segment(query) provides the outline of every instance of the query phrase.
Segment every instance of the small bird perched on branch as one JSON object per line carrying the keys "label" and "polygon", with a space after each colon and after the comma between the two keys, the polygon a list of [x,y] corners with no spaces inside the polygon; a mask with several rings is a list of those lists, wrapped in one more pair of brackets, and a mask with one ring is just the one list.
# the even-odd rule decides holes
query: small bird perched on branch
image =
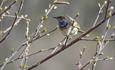
{"label": "small bird perched on branch", "polygon": [[[79,33],[77,32],[83,33],[83,32],[80,28],[80,26],[77,22],[76,20],[69,16],[64,17],[66,16],[56,16],[58,17],[54,17],[58,22],[59,28],[64,36],[67,36],[65,37],[69,39],[72,38],[74,36],[75,36]],[[66,40],[67,40],[67,39],[66,38]]]}
{"label": "small bird perched on branch", "polygon": [[75,36],[79,33],[77,32],[83,33],[83,32],[80,28],[80,26],[77,22],[76,20],[69,16],[66,17],[62,16],[58,16],[53,18],[57,19],[59,27],[63,34],[63,35],[67,36],[66,35],[71,36]]}

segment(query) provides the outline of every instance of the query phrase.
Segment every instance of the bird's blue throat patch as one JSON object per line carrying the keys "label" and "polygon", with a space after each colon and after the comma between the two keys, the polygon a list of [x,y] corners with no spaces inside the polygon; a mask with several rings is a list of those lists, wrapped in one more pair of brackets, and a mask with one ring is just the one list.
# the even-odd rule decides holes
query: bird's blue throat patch
{"label": "bird's blue throat patch", "polygon": [[62,28],[67,28],[68,26],[68,22],[64,20],[60,21],[59,22],[59,27]]}

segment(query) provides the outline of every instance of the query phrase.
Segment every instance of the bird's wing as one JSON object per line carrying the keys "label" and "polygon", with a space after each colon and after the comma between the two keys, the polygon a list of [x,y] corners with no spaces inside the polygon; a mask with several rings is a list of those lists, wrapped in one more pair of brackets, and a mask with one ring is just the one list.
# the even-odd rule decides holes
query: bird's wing
{"label": "bird's wing", "polygon": [[69,16],[67,16],[68,19],[70,23],[70,25],[76,28],[80,29],[80,26],[76,20]]}

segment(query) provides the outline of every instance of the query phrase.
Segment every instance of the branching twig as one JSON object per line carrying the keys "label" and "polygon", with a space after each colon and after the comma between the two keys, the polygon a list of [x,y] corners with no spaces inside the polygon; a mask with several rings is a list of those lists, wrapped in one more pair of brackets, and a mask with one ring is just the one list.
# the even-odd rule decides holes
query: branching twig
{"label": "branching twig", "polygon": [[15,17],[13,24],[12,24],[10,29],[6,35],[0,40],[0,43],[2,43],[7,37],[11,32],[14,26],[17,19],[17,17]]}
{"label": "branching twig", "polygon": [[[10,33],[17,19],[17,13],[13,23],[11,28],[9,32],[7,34],[0,42],[0,43],[3,42]],[[7,64],[12,58],[12,57],[8,58],[7,58],[4,63],[2,67],[1,66],[1,70],[3,70]]]}
{"label": "branching twig", "polygon": [[[46,49],[42,49],[38,51],[37,51],[26,56],[26,57],[30,57],[40,53],[42,52],[51,51],[49,50],[53,50],[57,47],[54,47]],[[19,57],[15,59],[14,59],[7,63],[9,64],[14,62],[18,60],[23,58],[24,57]],[[2,62],[0,65],[0,68],[3,64]]]}
{"label": "branching twig", "polygon": [[[22,16],[18,16],[17,18],[18,20],[16,21],[18,22],[13,25],[15,26],[19,25],[18,24],[22,19],[26,21],[29,21],[31,19],[26,18],[26,14],[25,16],[21,15]],[[8,28],[1,32],[4,34],[10,30],[11,28],[11,26],[8,27]],[[8,17],[15,18],[15,16],[11,15],[5,15],[3,16]]]}
{"label": "branching twig", "polygon": [[0,13],[0,17],[7,11],[11,8],[12,8],[12,6],[18,1],[16,0],[8,6],[5,10]]}
{"label": "branching twig", "polygon": [[[22,8],[22,4],[23,5],[21,2],[18,10],[16,14],[14,15],[16,16],[14,20],[11,28],[6,35],[0,42],[0,43],[4,41],[8,35],[9,35],[13,28],[15,23],[16,23],[18,16],[18,15],[20,12]],[[5,70],[4,69],[8,62],[9,63],[10,62],[16,53],[17,52],[13,53],[8,59],[7,57],[4,63],[1,68],[1,70]],[[14,1],[14,3],[15,3],[15,2]],[[12,6],[12,5],[11,4],[11,6]]]}
{"label": "branching twig", "polygon": [[[38,24],[35,32],[33,36],[34,39],[37,35],[39,36],[39,33],[38,35],[40,28],[42,27],[40,27],[48,17],[49,13],[52,11],[55,6],[53,3],[50,7],[49,5],[49,9],[45,9],[45,16],[42,16],[41,19],[40,23]],[[53,0],[56,1],[58,0]]]}
{"label": "branching twig", "polygon": [[[57,29],[57,27],[48,32],[38,37],[34,38],[34,39],[29,41],[29,43],[35,42],[37,40],[45,36],[47,36],[47,34],[51,34],[51,33],[56,31]],[[44,50],[41,49],[40,51],[33,53],[29,55],[28,56],[28,57],[35,54],[49,50],[52,50],[57,47],[53,47],[55,48],[43,49]],[[13,54],[16,54],[11,56],[13,56],[13,57],[17,54],[22,47],[27,45],[26,42],[22,44]],[[15,59],[10,61],[9,63],[11,63],[19,59],[22,59],[22,57],[19,57]],[[0,68],[2,65],[4,64],[0,64]]]}
{"label": "branching twig", "polygon": [[[110,18],[107,19],[107,22],[106,27],[107,25],[106,29],[106,33],[105,31],[104,35],[102,35],[102,41],[101,39],[97,39],[97,43],[98,41],[96,48],[96,52],[93,57],[94,58],[89,59],[91,60],[89,61],[81,67],[82,68],[78,70],[83,70],[85,67],[91,63],[92,63],[92,67],[91,70],[95,70],[97,62],[97,61],[101,60],[99,58],[99,56],[103,55],[102,52],[102,50],[106,47],[109,42],[109,39],[107,42],[106,38],[109,28],[108,27],[110,20]],[[105,11],[106,14],[104,18],[105,20],[106,16],[108,16],[108,11],[111,13],[113,9],[113,8],[110,10],[108,10],[109,6],[109,0],[108,1],[106,9],[106,13]],[[102,58],[102,60],[107,60],[105,58]],[[107,58],[108,61],[109,58]],[[99,47],[98,48],[98,46],[99,46]]]}
{"label": "branching twig", "polygon": [[[30,38],[29,33],[29,29],[30,21],[28,21],[30,20],[26,21],[26,33],[25,31],[26,43],[27,45],[23,52],[22,51],[21,57],[22,55],[22,60],[20,65],[20,69],[22,70],[26,70],[27,67],[28,57],[27,57],[29,53],[29,48],[31,44],[30,42],[29,44]],[[24,0],[22,0],[23,2],[21,3],[24,3]],[[19,57],[20,57],[20,56],[19,55]]]}
{"label": "branching twig", "polygon": [[103,14],[103,9],[107,3],[107,1],[105,1],[101,7],[100,3],[98,3],[99,8],[100,8],[97,16],[93,24],[94,27],[96,25],[101,14],[102,12]]}

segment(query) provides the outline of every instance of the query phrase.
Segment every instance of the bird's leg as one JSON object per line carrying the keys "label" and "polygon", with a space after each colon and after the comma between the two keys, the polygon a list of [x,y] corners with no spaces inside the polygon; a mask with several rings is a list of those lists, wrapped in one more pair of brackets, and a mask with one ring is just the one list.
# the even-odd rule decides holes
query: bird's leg
{"label": "bird's leg", "polygon": [[67,46],[66,45],[69,39],[69,36],[67,34],[64,39],[63,44],[63,45]]}
{"label": "bird's leg", "polygon": [[68,40],[70,40],[68,35],[66,35],[63,40],[60,40],[62,41],[58,44],[61,46],[65,46],[67,44]]}

